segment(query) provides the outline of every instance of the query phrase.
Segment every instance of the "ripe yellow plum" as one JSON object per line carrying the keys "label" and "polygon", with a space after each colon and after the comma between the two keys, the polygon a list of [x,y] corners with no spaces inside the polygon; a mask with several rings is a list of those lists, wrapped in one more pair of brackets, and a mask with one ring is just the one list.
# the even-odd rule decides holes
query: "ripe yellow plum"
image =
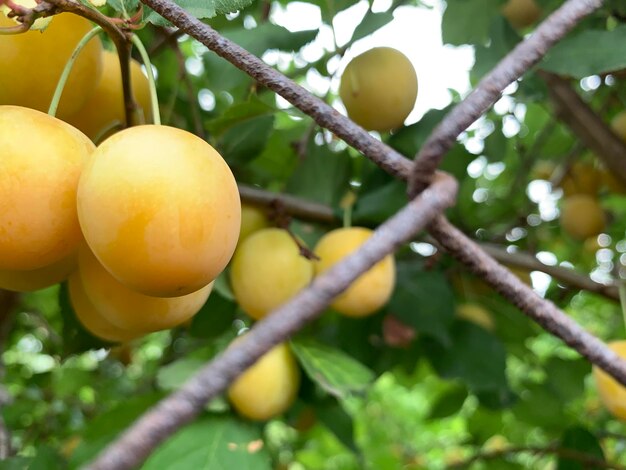
{"label": "ripe yellow plum", "polygon": [[598,200],[591,196],[582,194],[578,194],[564,198],[560,218],[560,223],[562,230],[576,240],[584,240],[589,237],[599,234],[604,230],[606,222],[604,212]]}
{"label": "ripe yellow plum", "polygon": [[84,163],[94,150],[94,145],[85,135],[68,124],[41,112],[26,107],[0,106],[0,147],[2,154],[0,161],[0,270],[35,270],[59,262],[76,250],[82,237],[76,210],[76,194],[78,182]]}
{"label": "ripe yellow plum", "polygon": [[126,287],[107,272],[85,245],[79,251],[79,270],[84,291],[98,311],[110,322],[119,328],[126,330],[146,333],[175,327],[183,323],[195,315],[205,303],[212,289],[212,283],[195,292],[179,297],[153,297],[142,294]]}
{"label": "ripe yellow plum", "polygon": [[540,17],[542,13],[541,9],[537,4],[535,0],[510,0],[503,6],[501,11],[503,15],[511,24],[515,29],[521,29],[529,26],[536,22]]}
{"label": "ripe yellow plum", "polygon": [[626,141],[626,111],[622,111],[615,115],[611,122],[611,128],[622,140]]}
{"label": "ripe yellow plum", "polygon": [[[21,34],[0,36],[0,56],[2,60],[0,71],[0,105],[17,105],[44,111],[48,109],[56,86],[65,65],[79,41],[94,27],[88,20],[72,13],[61,13],[53,18],[48,28],[43,31],[31,31]],[[102,45],[99,38],[95,37],[85,46],[75,63],[64,90],[57,115],[63,119],[78,110],[85,102],[96,86],[101,74],[101,63]],[[0,27],[15,26],[15,22],[0,12]]]}
{"label": "ripe yellow plum", "polygon": [[242,242],[236,252],[231,265],[230,275],[231,285],[235,298],[242,309],[253,318],[260,319],[282,304],[311,282],[314,272],[313,263],[300,254],[299,248],[287,231],[276,228],[267,228],[258,231],[251,235]]}
{"label": "ripe yellow plum", "polygon": [[457,306],[456,310],[456,314],[458,317],[472,322],[488,331],[492,331],[496,328],[491,314],[484,308],[478,304],[470,303],[465,303]]}
{"label": "ripe yellow plum", "polygon": [[269,226],[269,223],[267,215],[261,208],[247,204],[242,204],[241,213],[241,226],[238,244],[240,244],[251,234]]}
{"label": "ripe yellow plum", "polygon": [[[345,315],[353,317],[363,317],[374,313],[387,303],[395,287],[395,261],[393,255],[389,255],[362,275],[347,289],[334,300],[330,307]],[[323,236],[318,242],[314,251],[320,260],[315,263],[316,274],[319,275],[359,248],[373,233],[370,229],[359,227],[338,228]]]}
{"label": "ripe yellow plum", "polygon": [[[593,375],[601,400],[605,407],[612,415],[621,420],[626,421],[626,388],[597,366],[593,366]],[[608,343],[609,348],[619,355],[622,359],[626,359],[626,342],[625,340]]]}
{"label": "ripe yellow plum", "polygon": [[233,406],[239,414],[249,419],[258,421],[268,420],[284,412],[292,405],[296,398],[300,382],[300,373],[294,357],[286,343],[281,343],[264,355],[232,384],[228,390],[228,396]]}
{"label": "ripe yellow plum", "polygon": [[77,262],[76,255],[72,254],[50,265],[32,270],[19,271],[15,270],[0,270],[0,288],[13,291],[22,292],[30,292],[45,288],[56,284],[65,280],[76,270]]}
{"label": "ripe yellow plum", "polygon": [[98,259],[115,278],[130,288],[150,296],[177,297],[199,290],[215,279],[231,259],[238,240],[241,215],[239,192],[232,172],[218,152],[202,139],[186,131],[166,126],[145,125],[129,128],[115,134],[100,144],[86,165],[80,178],[77,199],[78,215],[85,240]]}
{"label": "ripe yellow plum", "polygon": [[[81,108],[74,114],[68,117],[66,121],[78,128],[93,140],[101,136],[103,131],[111,127],[117,122],[125,123],[125,112],[119,59],[116,52],[104,51],[102,76],[95,89]],[[152,119],[150,100],[149,81],[142,71],[141,66],[137,61],[131,60],[130,65],[132,89],[134,98],[147,123]]]}
{"label": "ripe yellow plum", "polygon": [[80,274],[76,271],[69,279],[68,283],[70,302],[75,313],[78,319],[85,329],[95,336],[107,341],[116,342],[128,341],[142,335],[141,333],[129,331],[118,327],[112,323],[103,316],[89,299],[84,290]]}
{"label": "ripe yellow plum", "polygon": [[596,169],[592,163],[584,162],[576,162],[571,167],[561,182],[561,186],[566,197],[577,194],[586,194],[594,197],[598,192],[602,183],[602,175],[598,169]]}
{"label": "ripe yellow plum", "polygon": [[418,81],[414,67],[406,56],[393,48],[385,47],[376,47],[354,58],[347,66],[341,78],[339,93],[342,101],[346,108],[349,118],[367,130],[388,131],[401,127],[414,106],[418,90]]}

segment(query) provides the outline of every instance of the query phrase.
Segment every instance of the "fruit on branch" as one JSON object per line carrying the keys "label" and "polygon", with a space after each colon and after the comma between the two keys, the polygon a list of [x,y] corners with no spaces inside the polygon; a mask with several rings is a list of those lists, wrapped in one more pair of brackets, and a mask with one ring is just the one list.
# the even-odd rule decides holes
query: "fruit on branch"
{"label": "fruit on branch", "polygon": [[243,203],[241,209],[241,228],[238,243],[238,247],[249,235],[269,226],[269,223],[267,215],[265,211],[259,207]]}
{"label": "fruit on branch", "polygon": [[622,140],[626,141],[626,111],[622,111],[615,115],[611,122],[611,128]]}
{"label": "fruit on branch", "polygon": [[0,270],[34,270],[55,264],[75,251],[81,239],[81,234],[76,211],[76,193],[79,177],[85,162],[94,150],[94,145],[84,134],[60,120],[35,110],[16,106],[0,106],[0,147],[2,154],[0,161]]}
{"label": "fruit on branch", "polygon": [[69,277],[76,269],[77,264],[76,255],[73,253],[59,261],[43,267],[32,270],[25,270],[21,271],[15,270],[0,270],[0,289],[3,289],[20,292],[31,292],[51,286],[63,281]]}
{"label": "fruit on branch", "polygon": [[599,234],[604,230],[606,222],[605,215],[603,210],[597,199],[591,196],[583,194],[575,194],[564,199],[562,206],[560,218],[560,223],[562,230],[576,240],[584,240],[589,237]]}
{"label": "fruit on branch", "polygon": [[376,47],[354,58],[346,67],[341,78],[339,94],[351,120],[368,130],[387,131],[401,127],[414,106],[418,89],[418,83],[415,69],[407,57],[396,49],[385,47]]}
{"label": "fruit on branch", "polygon": [[260,319],[285,302],[310,283],[314,274],[314,267],[312,262],[300,253],[300,248],[288,232],[282,229],[274,228],[266,228],[253,233],[240,244],[233,258],[230,273],[231,286],[237,302],[246,313],[253,318]]}
{"label": "fruit on branch", "polygon": [[501,9],[502,15],[507,19],[514,28],[521,29],[529,26],[536,22],[540,17],[542,13],[541,9],[537,4],[535,0],[509,0]]}
{"label": "fruit on branch", "polygon": [[[389,301],[395,286],[395,261],[393,255],[388,255],[359,277],[341,294],[332,302],[331,307],[344,315],[352,317],[363,317],[375,313]],[[316,275],[319,275],[358,249],[374,234],[370,229],[359,227],[337,228],[323,236],[316,245],[314,252],[320,259],[315,262]]]}
{"label": "fruit on branch", "polygon": [[96,149],[80,177],[77,200],[79,220],[86,242],[99,260],[114,277],[129,288],[150,296],[175,297],[185,295],[203,288],[219,275],[232,257],[239,235],[241,214],[239,192],[232,172],[218,152],[202,139],[186,131],[166,126],[144,125],[126,129],[108,138]]}
{"label": "fruit on branch", "polygon": [[128,341],[143,335],[139,333],[120,328],[112,323],[102,314],[88,297],[84,290],[80,274],[76,271],[69,279],[68,285],[70,302],[75,313],[78,319],[85,329],[95,336],[106,341],[115,342]]}
{"label": "fruit on branch", "polygon": [[576,162],[568,170],[561,183],[561,187],[566,197],[577,194],[586,194],[594,197],[598,192],[602,184],[602,176],[599,170],[595,168],[593,164],[588,162]]}
{"label": "fruit on branch", "polygon": [[[626,388],[612,377],[597,366],[593,366],[593,375],[600,398],[606,409],[615,417],[626,422]],[[622,340],[608,343],[608,347],[623,359],[626,359],[626,341]]]}
{"label": "fruit on branch", "polygon": [[98,261],[86,246],[81,246],[79,253],[79,271],[84,291],[91,302],[104,318],[114,325],[124,330],[145,333],[176,327],[193,317],[201,308],[208,298],[212,288],[212,283],[195,292],[179,297],[154,297],[145,295],[128,288],[114,278]]}
{"label": "fruit on branch", "polygon": [[495,323],[490,313],[483,306],[473,303],[464,303],[456,306],[456,313],[457,317],[471,322],[489,331],[493,331],[495,328]]}
{"label": "fruit on branch", "polygon": [[259,360],[241,375],[230,387],[227,394],[232,405],[239,414],[249,419],[257,421],[268,420],[279,415],[288,409],[293,403],[297,395],[300,382],[300,372],[296,361],[287,343],[281,343],[262,356]]}
{"label": "fruit on branch", "polygon": [[[110,51],[104,51],[102,76],[93,92],[82,107],[75,113],[68,117],[66,121],[78,128],[93,140],[99,137],[105,137],[102,132],[109,129],[117,123],[125,124],[125,106],[123,93],[119,58],[116,52]],[[143,123],[151,122],[152,118],[149,85],[148,79],[142,71],[140,63],[133,59],[130,63],[131,80],[133,95],[137,105],[139,114],[143,116]]]}
{"label": "fruit on branch", "polygon": [[[76,46],[85,34],[94,27],[88,20],[71,13],[62,13],[55,16],[49,27],[44,31],[31,31],[21,34],[0,36],[0,56],[2,60],[2,70],[0,74],[0,105],[9,104],[23,106],[46,112],[52,99],[56,85],[67,62]],[[81,52],[74,66],[64,89],[57,115],[63,119],[75,112],[83,105],[96,86],[100,77],[102,48],[101,40],[96,37],[91,40]],[[12,26],[15,22],[0,13],[0,27]]]}

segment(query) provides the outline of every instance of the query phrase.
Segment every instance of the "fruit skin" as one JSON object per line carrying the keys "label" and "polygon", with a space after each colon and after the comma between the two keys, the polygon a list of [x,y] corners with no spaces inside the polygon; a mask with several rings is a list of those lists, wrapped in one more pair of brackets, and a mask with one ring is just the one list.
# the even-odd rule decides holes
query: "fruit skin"
{"label": "fruit skin", "polygon": [[[55,16],[46,31],[30,31],[20,34],[4,36],[0,37],[0,56],[2,60],[0,71],[0,105],[19,105],[43,111],[47,111],[59,78],[66,63],[79,41],[94,27],[88,20],[72,13],[62,13]],[[84,48],[75,63],[63,92],[57,114],[62,119],[77,111],[85,102],[96,86],[101,74],[101,63],[102,45],[99,38],[95,37]],[[0,13],[0,27],[15,26],[15,22]]]}
{"label": "fruit skin", "polygon": [[128,341],[141,336],[141,333],[129,331],[118,327],[110,322],[103,316],[89,299],[84,290],[80,274],[76,271],[69,279],[68,285],[70,302],[75,313],[78,319],[85,329],[95,336],[107,341],[116,342],[121,342]]}
{"label": "fruit skin", "polygon": [[584,162],[576,162],[571,167],[561,182],[561,186],[566,197],[578,194],[586,194],[592,196],[596,196],[602,184],[602,174],[595,168],[593,164]]}
{"label": "fruit skin", "polygon": [[401,127],[414,106],[418,89],[418,82],[414,67],[406,56],[393,48],[379,47],[370,50],[354,58],[346,67],[341,78],[339,94],[350,118],[356,123],[368,130],[387,131]]}
{"label": "fruit skin", "polygon": [[[395,261],[393,255],[389,255],[362,275],[358,277],[356,281],[334,300],[330,307],[345,315],[352,317],[363,317],[374,313],[387,303],[393,292],[395,285]],[[316,245],[314,252],[320,259],[315,264],[316,275],[319,275],[359,248],[373,233],[370,229],[359,227],[338,228],[323,236]]]}
{"label": "fruit skin", "polygon": [[4,289],[19,292],[31,292],[52,286],[65,280],[76,270],[77,264],[77,259],[76,254],[72,254],[57,262],[37,269],[21,271],[13,270],[0,270],[0,289]]}
{"label": "fruit skin", "polygon": [[[103,131],[117,121],[123,123],[125,122],[125,112],[119,59],[117,53],[105,50],[102,55],[103,63],[102,75],[95,89],[81,108],[65,120],[80,130],[93,140],[100,136]],[[133,59],[130,63],[131,80],[133,96],[145,118],[144,122],[151,122],[152,118],[149,85],[148,79],[142,71],[140,63]]]}
{"label": "fruit skin", "polygon": [[[596,366],[593,366],[593,376],[602,402],[609,412],[615,417],[626,422],[626,388],[602,370]],[[626,340],[621,340],[608,343],[608,347],[621,357],[622,359],[626,359]]]}
{"label": "fruit skin", "polygon": [[626,141],[626,110],[620,112],[616,115],[614,117],[611,122],[611,128],[622,140]]}
{"label": "fruit skin", "polygon": [[83,245],[79,251],[79,271],[85,293],[97,310],[102,314],[104,318],[117,327],[125,330],[145,333],[172,328],[181,324],[191,318],[199,311],[206,301],[212,289],[212,283],[197,291],[180,297],[168,297],[164,298],[147,296],[132,290],[126,287],[111,276],[87,248]]}
{"label": "fruit skin", "polygon": [[495,331],[495,323],[490,313],[480,305],[472,303],[465,303],[457,306],[456,311],[457,318],[458,317],[474,323],[488,331]]}
{"label": "fruit skin", "polygon": [[606,221],[604,213],[598,201],[589,195],[577,194],[564,199],[560,217],[560,222],[562,230],[576,240],[584,240],[587,238],[600,233],[604,230]]}
{"label": "fruit skin", "polygon": [[502,8],[502,14],[511,24],[515,29],[521,29],[529,26],[536,22],[540,17],[542,13],[541,9],[534,0],[509,0]]}
{"label": "fruit skin", "polygon": [[243,203],[241,207],[241,226],[238,244],[239,245],[251,234],[269,226],[268,218],[265,212],[261,208],[251,205]]}
{"label": "fruit skin", "polygon": [[270,419],[284,412],[292,405],[296,398],[300,382],[300,372],[294,357],[286,343],[281,343],[264,355],[232,384],[228,390],[228,397],[236,411],[241,415],[251,420],[262,421]]}
{"label": "fruit skin", "polygon": [[0,270],[34,270],[58,262],[75,251],[82,238],[76,210],[76,194],[79,177],[85,162],[94,150],[94,145],[85,135],[68,124],[38,111],[18,106],[0,106],[0,147],[2,154],[0,161]]}
{"label": "fruit skin", "polygon": [[242,242],[234,255],[230,272],[231,287],[238,304],[250,316],[255,319],[260,319],[292,297],[311,282],[314,272],[314,267],[312,262],[300,254],[298,246],[286,230],[275,228],[268,228],[257,231]]}
{"label": "fruit skin", "polygon": [[231,170],[216,150],[203,140],[188,132],[166,126],[145,125],[129,128],[115,134],[100,144],[86,165],[80,178],[77,197],[78,215],[86,242],[99,260],[116,279],[130,288],[150,296],[167,297],[181,296],[199,290],[214,280],[226,266],[233,254],[239,234],[241,217],[239,192]]}

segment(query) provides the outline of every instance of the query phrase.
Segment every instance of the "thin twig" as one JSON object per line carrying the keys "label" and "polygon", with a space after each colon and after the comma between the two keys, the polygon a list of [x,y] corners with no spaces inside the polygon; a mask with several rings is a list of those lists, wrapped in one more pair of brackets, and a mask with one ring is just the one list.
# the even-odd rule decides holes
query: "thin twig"
{"label": "thin twig", "polygon": [[529,446],[511,446],[504,449],[487,452],[480,452],[465,460],[448,466],[449,469],[462,468],[469,468],[472,463],[485,460],[493,460],[521,453],[529,453],[535,455],[548,455],[553,454],[568,460],[574,460],[584,465],[584,468],[596,468],[618,470],[625,470],[625,467],[616,463],[612,463],[587,453],[571,449],[554,446],[545,447]]}
{"label": "thin twig", "polygon": [[475,89],[442,120],[415,157],[416,164],[410,178],[408,191],[409,195],[413,195],[425,187],[444,156],[453,146],[458,136],[490,108],[500,97],[503,90],[541,60],[550,47],[562,38],[583,18],[602,6],[603,0],[568,0],[537,27],[531,36],[519,44],[483,78]]}
{"label": "thin twig", "polygon": [[626,164],[624,158],[626,154],[626,143],[621,140],[599,116],[576,92],[567,80],[552,74],[541,72],[540,75],[549,86],[549,92],[557,115],[562,122],[566,124],[585,146],[594,152],[617,179],[626,185]]}
{"label": "thin twig", "polygon": [[86,467],[91,470],[125,470],[138,466],[156,446],[183,425],[195,418],[209,399],[224,391],[235,378],[275,345],[286,340],[319,315],[332,299],[348,287],[359,276],[410,239],[439,213],[454,203],[457,185],[451,177],[440,173],[434,183],[395,215],[377,228],[371,237],[356,251],[315,279],[312,284],[254,326],[246,336],[233,347],[227,349],[207,365],[176,392],[167,397],[140,418]]}

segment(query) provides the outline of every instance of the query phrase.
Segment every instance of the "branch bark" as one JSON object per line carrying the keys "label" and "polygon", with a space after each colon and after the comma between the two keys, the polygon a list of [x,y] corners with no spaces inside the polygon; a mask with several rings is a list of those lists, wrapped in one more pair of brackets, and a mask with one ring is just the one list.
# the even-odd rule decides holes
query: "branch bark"
{"label": "branch bark", "polygon": [[626,185],[626,145],[578,94],[572,87],[569,81],[556,75],[541,71],[540,75],[549,87],[549,92],[557,117],[570,128],[573,134],[578,137],[583,144],[597,155],[616,178]]}
{"label": "branch bark", "polygon": [[589,333],[549,301],[542,298],[507,269],[495,261],[476,244],[441,216],[436,219],[429,227],[429,231],[450,254],[484,280],[528,316],[549,332],[558,337],[594,364],[605,370],[622,384],[626,385],[626,362],[597,338]]}
{"label": "branch bark", "polygon": [[410,197],[425,187],[444,156],[453,146],[458,136],[490,108],[500,97],[504,89],[542,59],[551,46],[562,38],[583,18],[602,6],[603,0],[568,0],[537,27],[531,36],[519,44],[484,77],[473,91],[442,120],[415,157],[416,164],[410,178],[408,192]]}
{"label": "branch bark", "polygon": [[158,444],[162,442],[180,427],[189,422],[199,414],[207,401],[225,390],[234,379],[274,346],[286,340],[319,315],[332,299],[346,289],[358,277],[387,255],[409,240],[443,210],[454,203],[457,187],[456,181],[450,176],[439,173],[433,184],[391,218],[376,229],[372,236],[355,252],[315,279],[312,284],[255,325],[245,337],[234,347],[228,348],[187,382],[176,392],[167,397],[141,417],[91,463],[86,468],[90,470],[125,470],[138,466]]}

